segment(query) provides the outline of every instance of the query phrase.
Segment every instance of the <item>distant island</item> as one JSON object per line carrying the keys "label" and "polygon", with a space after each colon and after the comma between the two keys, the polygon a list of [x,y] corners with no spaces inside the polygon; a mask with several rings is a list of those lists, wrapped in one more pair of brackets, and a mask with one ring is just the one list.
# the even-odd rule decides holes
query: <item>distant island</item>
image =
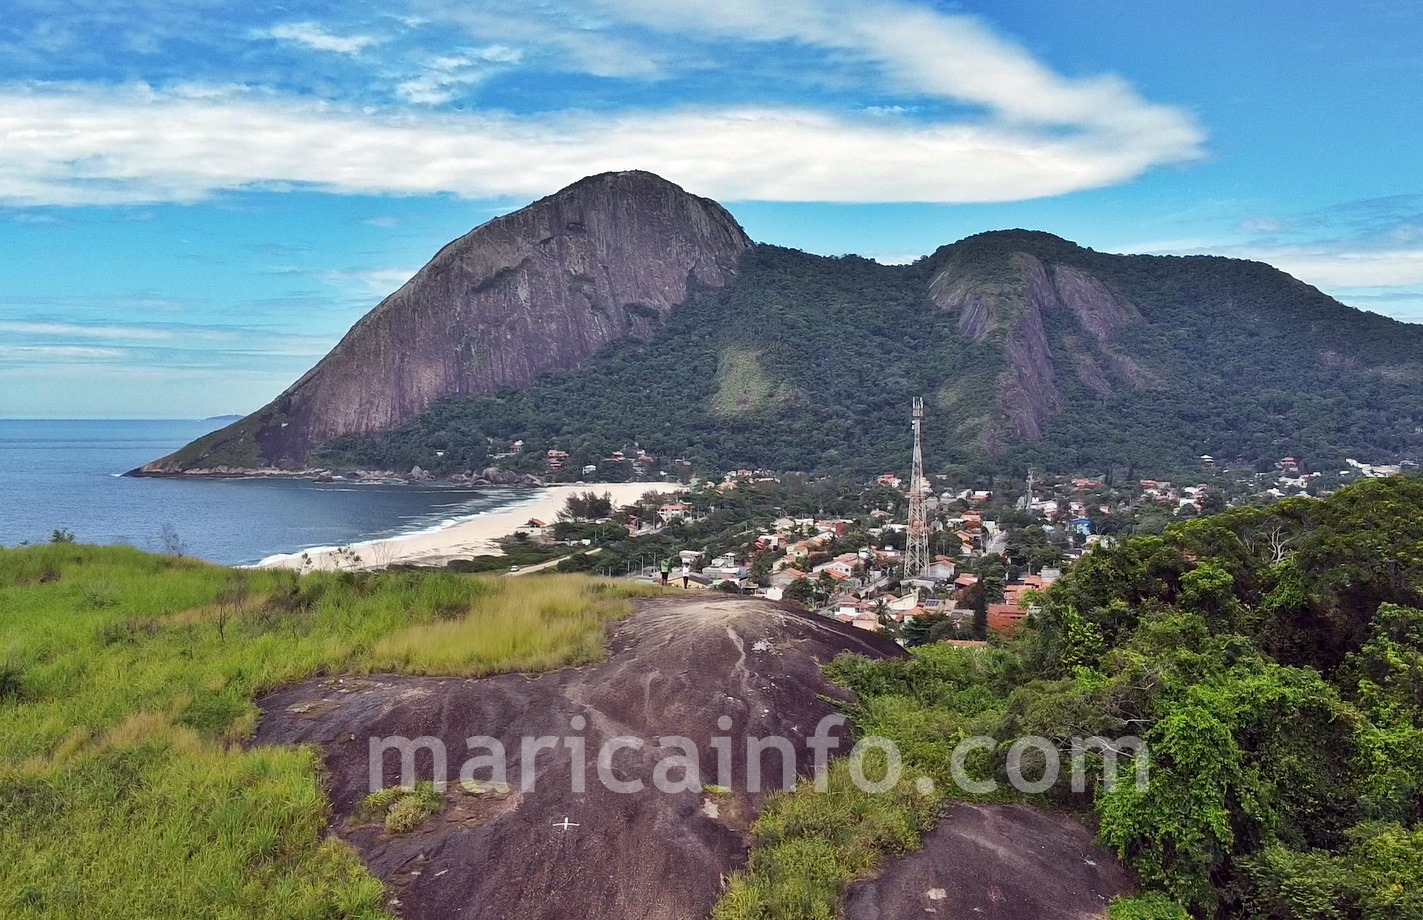
{"label": "distant island", "polygon": [[232,423],[246,417],[240,414],[225,414],[205,418],[200,420],[206,422],[215,422]]}

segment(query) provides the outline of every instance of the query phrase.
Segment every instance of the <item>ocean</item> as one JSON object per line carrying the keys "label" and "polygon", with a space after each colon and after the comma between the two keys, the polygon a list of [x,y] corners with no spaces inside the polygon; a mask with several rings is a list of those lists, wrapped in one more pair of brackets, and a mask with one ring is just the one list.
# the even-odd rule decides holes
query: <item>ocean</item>
{"label": "ocean", "polygon": [[0,420],[0,546],[48,541],[56,529],[69,530],[80,543],[124,543],[152,551],[163,551],[165,527],[178,536],[186,554],[224,564],[251,564],[271,555],[427,530],[532,497],[530,490],[474,490],[435,485],[320,483],[296,480],[127,478],[119,474],[172,451],[225,423],[175,420]]}

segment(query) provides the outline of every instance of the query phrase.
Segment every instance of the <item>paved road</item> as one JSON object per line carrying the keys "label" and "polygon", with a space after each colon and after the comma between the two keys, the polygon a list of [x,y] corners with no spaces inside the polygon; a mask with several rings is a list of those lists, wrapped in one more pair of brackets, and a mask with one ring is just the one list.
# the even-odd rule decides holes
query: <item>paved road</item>
{"label": "paved road", "polygon": [[[522,567],[517,571],[511,571],[503,573],[504,576],[511,577],[525,575],[554,567],[558,564],[576,553],[567,556],[563,556],[530,566]],[[601,547],[588,550],[587,555],[595,555],[601,552]]]}

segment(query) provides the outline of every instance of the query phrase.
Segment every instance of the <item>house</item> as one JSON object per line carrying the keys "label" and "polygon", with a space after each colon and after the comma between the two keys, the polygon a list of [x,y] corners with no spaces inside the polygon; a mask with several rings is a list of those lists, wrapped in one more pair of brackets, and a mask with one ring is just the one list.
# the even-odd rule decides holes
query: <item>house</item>
{"label": "house", "polygon": [[935,555],[927,570],[927,574],[937,579],[949,580],[956,575],[956,563],[946,555]]}
{"label": "house", "polygon": [[740,588],[744,588],[749,577],[749,568],[730,556],[721,556],[714,560],[712,564],[702,569],[701,575],[709,581],[712,586],[724,583],[732,583]]}
{"label": "house", "polygon": [[1068,521],[1068,529],[1072,532],[1084,537],[1090,536],[1093,532],[1091,519],[1084,517],[1078,517]]}
{"label": "house", "polygon": [[987,624],[989,631],[997,635],[1011,636],[1017,633],[1022,621],[1027,615],[1027,611],[1019,609],[1016,605],[1005,603],[987,605]]}
{"label": "house", "polygon": [[881,486],[886,486],[897,490],[901,488],[903,484],[902,480],[896,474],[890,473],[886,473],[877,477],[877,484]]}
{"label": "house", "polygon": [[786,549],[787,558],[794,559],[802,559],[826,545],[830,542],[830,538],[822,534],[788,545]]}
{"label": "house", "polygon": [[848,622],[856,628],[862,629],[867,631],[876,632],[880,631],[882,627],[877,616],[869,612],[860,612],[848,620],[843,620],[837,615],[836,619],[842,622]]}
{"label": "house", "polygon": [[898,613],[903,613],[911,610],[919,606],[919,595],[917,591],[912,591],[898,598],[889,595],[885,600],[887,608]]}
{"label": "house", "polygon": [[658,514],[664,523],[670,523],[674,520],[680,520],[685,518],[688,514],[690,510],[690,506],[683,502],[677,502],[661,505],[658,510]]}
{"label": "house", "polygon": [[553,536],[553,530],[542,519],[532,518],[513,532],[516,537],[522,535],[541,544],[546,544],[552,542]]}
{"label": "house", "polygon": [[872,609],[873,605],[868,602],[853,598],[843,598],[836,604],[836,614],[837,618],[843,615],[848,615],[851,619],[855,615],[863,611]]}
{"label": "house", "polygon": [[979,580],[978,576],[973,574],[965,573],[957,576],[953,582],[956,587],[962,588],[966,588],[974,586],[978,584]]}
{"label": "house", "polygon": [[819,575],[824,574],[838,581],[846,580],[852,577],[854,573],[853,565],[838,559],[815,566],[812,570],[813,574]]}
{"label": "house", "polygon": [[792,567],[787,567],[771,575],[769,579],[772,587],[783,589],[793,583],[806,578],[807,576],[805,572],[799,569]]}
{"label": "house", "polygon": [[553,471],[557,471],[562,469],[569,457],[568,452],[554,449],[548,449],[546,456],[546,465],[548,470]]}

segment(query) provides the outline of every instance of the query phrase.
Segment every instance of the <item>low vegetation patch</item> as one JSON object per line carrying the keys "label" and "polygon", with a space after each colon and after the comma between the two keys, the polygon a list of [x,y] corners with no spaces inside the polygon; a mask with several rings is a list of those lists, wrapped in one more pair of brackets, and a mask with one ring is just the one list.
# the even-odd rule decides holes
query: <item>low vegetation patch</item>
{"label": "low vegetation patch", "polygon": [[[442,572],[314,573],[231,569],[123,548],[59,544],[0,551],[0,781],[0,916],[146,918],[383,918],[383,891],[350,850],[324,833],[329,816],[314,751],[242,747],[257,722],[256,696],[311,675],[392,670],[461,675],[548,668],[594,660],[601,654],[605,624],[629,611],[625,593],[593,578],[560,576],[487,579]],[[428,813],[429,797],[417,790],[390,803],[381,819],[394,834],[418,824]]]}
{"label": "low vegetation patch", "polygon": [[387,833],[393,834],[407,833],[416,829],[430,816],[438,812],[443,805],[443,797],[432,782],[421,782],[412,787],[394,786],[372,793],[363,801],[354,818],[357,823],[377,821],[383,824]]}

